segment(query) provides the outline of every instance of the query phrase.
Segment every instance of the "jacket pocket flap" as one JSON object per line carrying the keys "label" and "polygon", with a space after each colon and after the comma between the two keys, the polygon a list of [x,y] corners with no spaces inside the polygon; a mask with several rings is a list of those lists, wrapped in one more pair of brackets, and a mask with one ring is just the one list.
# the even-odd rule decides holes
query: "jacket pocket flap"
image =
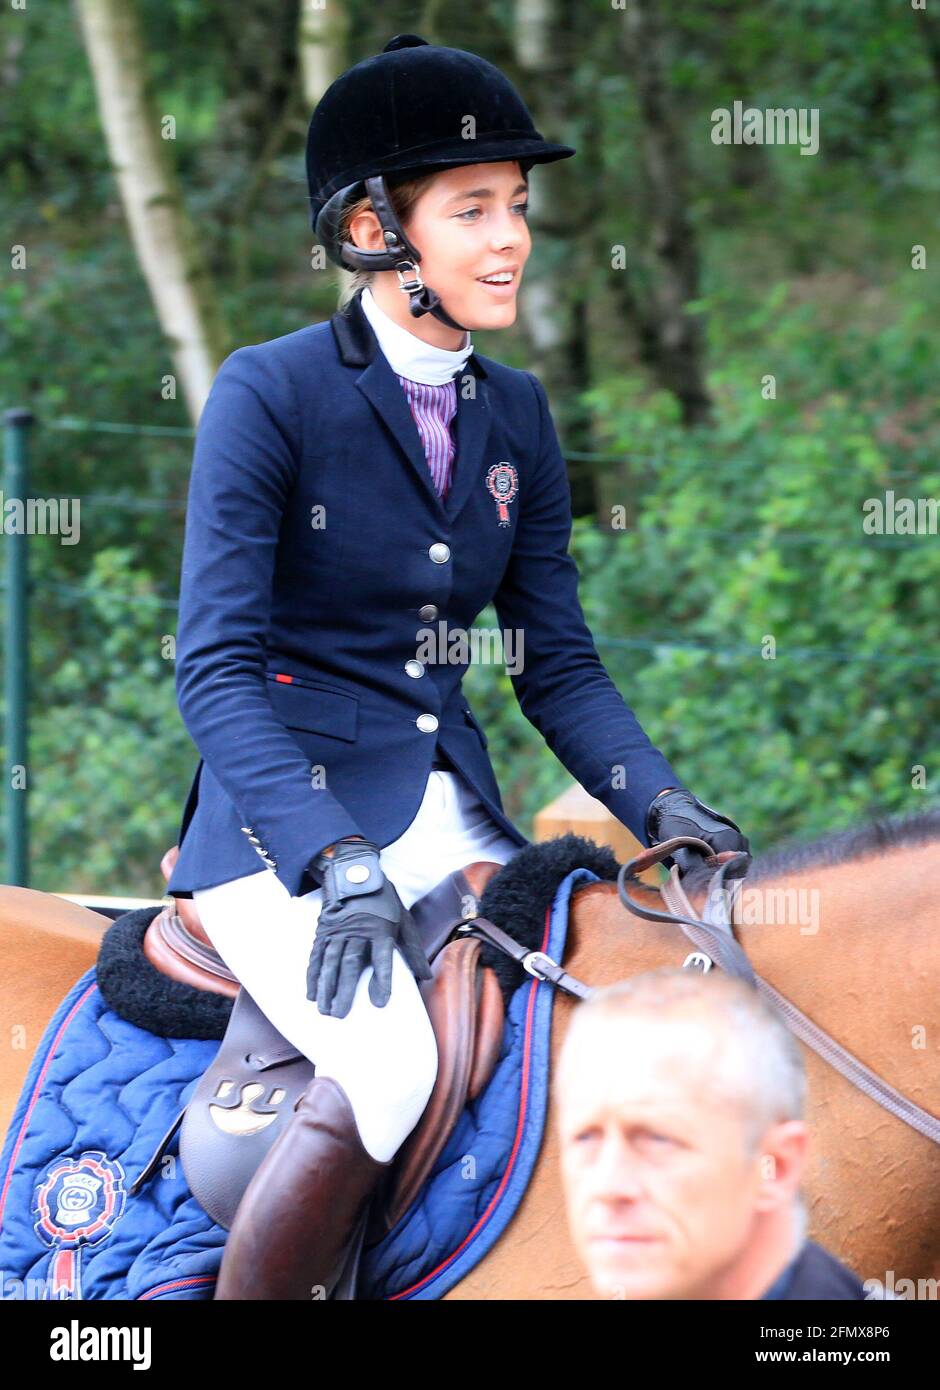
{"label": "jacket pocket flap", "polygon": [[357,734],[359,701],[356,696],[327,687],[278,681],[268,677],[268,689],[273,709],[287,728],[323,733],[348,741],[355,741]]}

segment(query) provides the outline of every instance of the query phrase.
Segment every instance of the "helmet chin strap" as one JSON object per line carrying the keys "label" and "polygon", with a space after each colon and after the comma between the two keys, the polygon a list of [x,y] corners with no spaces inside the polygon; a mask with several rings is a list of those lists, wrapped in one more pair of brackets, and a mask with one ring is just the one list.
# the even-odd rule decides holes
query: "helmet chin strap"
{"label": "helmet chin strap", "polygon": [[392,268],[396,271],[400,290],[409,295],[409,308],[412,316],[418,318],[429,312],[441,322],[465,333],[469,330],[453,318],[446,310],[436,292],[422,281],[419,265],[421,254],[406,235],[394,209],[383,177],[375,176],[365,180],[367,190],[378,218],[389,255],[394,258]]}
{"label": "helmet chin strap", "polygon": [[[409,306],[411,315],[417,318],[429,312],[440,321],[465,333],[469,331],[465,326],[457,322],[446,310],[436,292],[422,281],[418,266],[411,258],[407,256],[395,263],[400,289],[409,295]],[[410,267],[411,277],[406,279],[406,267]]]}
{"label": "helmet chin strap", "polygon": [[[417,319],[428,312],[448,326],[464,333],[471,331],[447,312],[436,292],[422,281],[419,266],[421,255],[404,231],[388,195],[384,177],[379,175],[366,178],[364,184],[381,227],[386,251],[364,251],[345,241],[340,246],[341,261],[350,268],[377,270],[395,269],[401,292],[408,294],[410,314]],[[349,190],[343,190],[332,198],[320,214],[325,232],[330,227],[336,228],[342,197]],[[321,222],[318,217],[317,231],[320,235]]]}

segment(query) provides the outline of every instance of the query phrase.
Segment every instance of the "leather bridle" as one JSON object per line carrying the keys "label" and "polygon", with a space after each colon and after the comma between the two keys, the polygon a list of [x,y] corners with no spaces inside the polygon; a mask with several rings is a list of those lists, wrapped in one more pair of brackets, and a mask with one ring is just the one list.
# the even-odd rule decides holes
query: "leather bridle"
{"label": "leather bridle", "polygon": [[[683,964],[709,970],[714,964],[755,987],[776,1006],[793,1033],[839,1073],[892,1114],[935,1143],[940,1143],[940,1120],[903,1095],[806,1016],[788,999],[755,972],[733,929],[734,903],[751,858],[746,853],[728,851],[716,857],[707,843],[694,837],[677,836],[646,849],[622,866],[617,877],[618,896],[628,911],[649,920],[679,925],[697,949]],[[698,920],[682,886],[678,866],[672,865],[669,878],[660,891],[669,911],[655,909],[630,896],[625,884],[638,881],[638,875],[684,846],[704,854],[708,863],[718,865],[707,890],[704,920]],[[730,892],[724,884],[729,877],[732,881]]]}
{"label": "leather bridle", "polygon": [[[755,971],[733,931],[734,904],[751,856],[745,852],[726,851],[716,856],[709,845],[696,837],[677,836],[653,845],[622,865],[617,876],[617,891],[623,906],[631,913],[651,921],[679,926],[697,949],[683,961],[683,967],[710,970],[715,965],[759,990],[778,1010],[793,1033],[838,1072],[886,1110],[935,1143],[940,1143],[940,1120],[903,1095],[817,1025]],[[704,920],[697,918],[683,888],[678,866],[674,863],[660,892],[668,910],[652,907],[629,894],[626,885],[640,883],[638,876],[679,849],[690,849],[704,855],[706,864],[718,866],[708,885]],[[574,977],[543,952],[530,950],[486,918],[478,917],[458,925],[457,933],[476,936],[491,943],[521,964],[533,977],[582,1000],[590,999],[595,989]]]}

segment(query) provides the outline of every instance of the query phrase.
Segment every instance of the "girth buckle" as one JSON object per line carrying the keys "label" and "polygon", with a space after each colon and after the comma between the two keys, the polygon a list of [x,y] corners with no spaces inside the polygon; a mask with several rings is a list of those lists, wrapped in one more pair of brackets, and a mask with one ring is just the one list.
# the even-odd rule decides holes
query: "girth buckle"
{"label": "girth buckle", "polygon": [[[539,950],[535,950],[528,953],[520,962],[523,968],[536,979],[554,983],[561,972],[561,966],[545,953]],[[534,964],[537,959],[546,963],[541,969]],[[554,975],[549,972],[555,971]]]}

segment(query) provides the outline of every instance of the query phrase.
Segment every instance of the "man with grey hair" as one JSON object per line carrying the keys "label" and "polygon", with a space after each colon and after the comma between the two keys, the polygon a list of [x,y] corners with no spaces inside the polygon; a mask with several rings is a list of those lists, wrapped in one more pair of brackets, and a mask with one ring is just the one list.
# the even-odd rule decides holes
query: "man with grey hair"
{"label": "man with grey hair", "polygon": [[803,1116],[805,1080],[800,1048],[776,1010],[751,986],[722,974],[669,968],[603,988],[575,1010],[561,1053],[556,1089],[563,1181],[572,1238],[598,1295],[631,1299],[864,1299],[861,1281],[822,1248],[807,1239],[799,1188],[806,1161],[808,1135]]}

